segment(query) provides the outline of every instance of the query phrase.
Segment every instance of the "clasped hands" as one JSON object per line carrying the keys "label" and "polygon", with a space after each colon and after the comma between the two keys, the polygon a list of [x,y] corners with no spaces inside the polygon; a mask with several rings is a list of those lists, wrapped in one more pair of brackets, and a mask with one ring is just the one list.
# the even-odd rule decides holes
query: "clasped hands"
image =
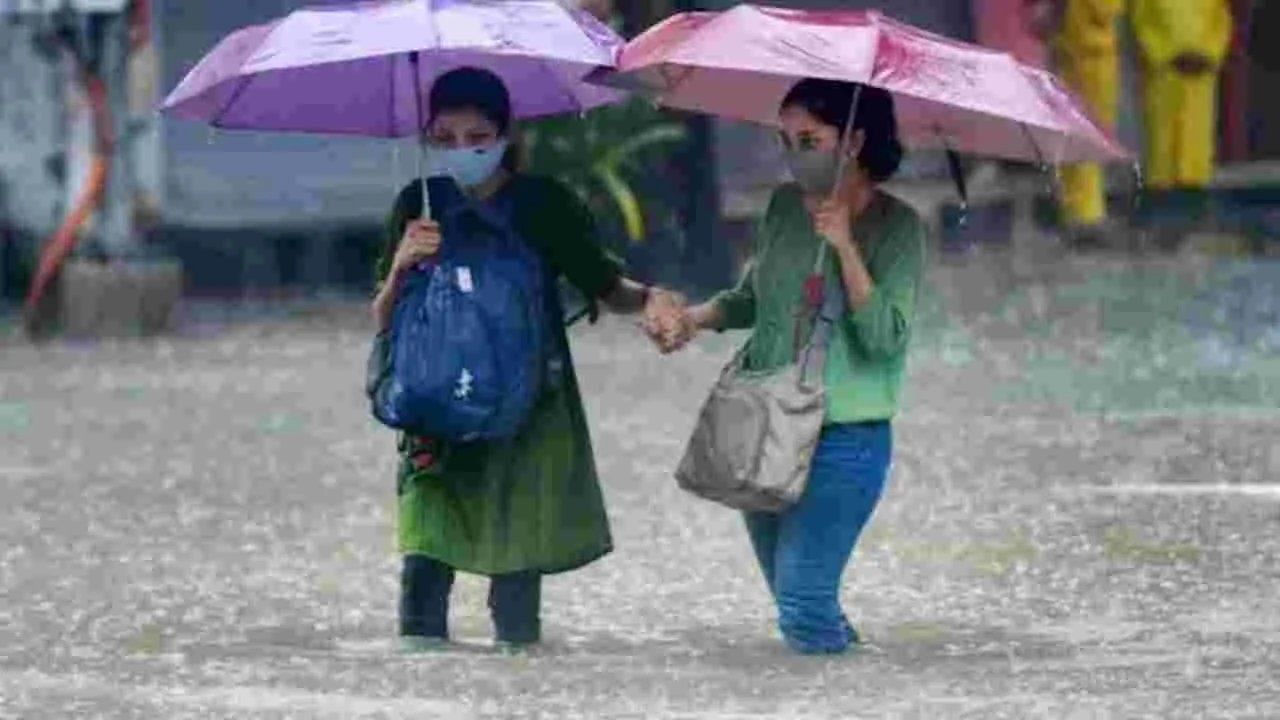
{"label": "clasped hands", "polygon": [[656,288],[651,291],[649,298],[644,307],[640,324],[646,334],[663,354],[671,353],[682,348],[690,342],[697,333],[697,328],[684,298],[672,291]]}

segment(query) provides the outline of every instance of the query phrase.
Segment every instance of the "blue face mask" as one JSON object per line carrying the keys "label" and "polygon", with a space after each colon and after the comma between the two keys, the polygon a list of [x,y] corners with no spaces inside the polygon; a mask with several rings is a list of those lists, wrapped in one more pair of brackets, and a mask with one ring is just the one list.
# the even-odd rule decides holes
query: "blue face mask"
{"label": "blue face mask", "polygon": [[427,177],[451,176],[461,188],[472,188],[485,182],[497,171],[507,150],[508,141],[500,140],[490,145],[473,147],[447,148],[436,147],[428,144],[425,149],[425,172]]}

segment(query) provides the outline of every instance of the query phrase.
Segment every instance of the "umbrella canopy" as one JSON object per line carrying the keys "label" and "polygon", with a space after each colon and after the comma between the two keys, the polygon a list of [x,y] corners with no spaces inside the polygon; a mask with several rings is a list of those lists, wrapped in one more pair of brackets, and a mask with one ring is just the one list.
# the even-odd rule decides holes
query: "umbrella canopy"
{"label": "umbrella canopy", "polygon": [[722,12],[693,12],[676,15],[641,34],[624,48],[616,69],[595,72],[591,79],[605,85],[647,92],[665,106],[769,125],[776,125],[780,101],[797,80],[810,77],[857,82],[883,88],[894,93],[901,135],[913,147],[937,147],[990,156],[1050,163],[1128,158],[1130,154],[1092,120],[1079,101],[1049,74],[1021,63],[1006,54],[924,31],[872,11],[807,10],[741,5]]}
{"label": "umbrella canopy", "polygon": [[491,70],[504,81],[511,95],[513,114],[525,118],[585,110],[622,99],[619,91],[581,82],[584,74],[601,67],[612,67],[624,40],[589,14],[553,0],[380,0],[367,2],[319,5],[301,9],[270,23],[241,29],[227,36],[197,64],[163,102],[162,110],[174,116],[205,122],[220,128],[392,137],[416,136],[427,113],[422,101],[437,76],[460,66],[473,66]]}

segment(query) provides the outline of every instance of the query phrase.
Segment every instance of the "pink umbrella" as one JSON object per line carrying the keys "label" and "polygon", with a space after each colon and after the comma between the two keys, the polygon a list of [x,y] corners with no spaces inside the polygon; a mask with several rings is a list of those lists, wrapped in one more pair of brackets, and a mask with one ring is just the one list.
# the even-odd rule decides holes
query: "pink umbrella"
{"label": "pink umbrella", "polygon": [[1007,54],[937,35],[891,19],[876,11],[800,10],[741,4],[723,12],[693,12],[676,15],[646,31],[624,47],[616,70],[595,72],[592,79],[603,84],[647,92],[665,106],[769,125],[776,125],[779,102],[799,78],[812,77],[858,82],[883,88],[895,94],[900,130],[908,144],[1006,158],[1050,163],[1128,159],[1131,154],[1088,117],[1081,104],[1048,73],[1023,65]]}
{"label": "pink umbrella", "polygon": [[[1124,159],[1134,161],[1132,154],[1118,143],[1110,133],[1094,120],[1081,99],[1063,84],[1061,80],[1047,70],[1029,65],[1022,65],[1020,70],[1067,129],[1067,138],[1055,146],[1058,152],[1049,157],[1039,158],[1044,162],[1056,165],[1068,161],[1093,159],[1103,161]],[[1064,157],[1065,153],[1063,146],[1071,142],[1083,142],[1086,146],[1113,150],[1113,154],[1100,153],[1095,157]]]}

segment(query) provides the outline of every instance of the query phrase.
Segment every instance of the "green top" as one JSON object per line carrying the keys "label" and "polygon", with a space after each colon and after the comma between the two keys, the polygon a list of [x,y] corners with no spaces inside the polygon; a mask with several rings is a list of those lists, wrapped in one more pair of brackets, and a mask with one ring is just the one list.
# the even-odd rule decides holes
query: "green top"
{"label": "green top", "polygon": [[[521,433],[505,442],[439,445],[419,438],[402,437],[398,489],[398,545],[401,553],[427,555],[462,571],[489,576],[531,570],[549,573],[573,569],[599,558],[613,549],[608,521],[594,461],[587,422],[563,326],[557,326],[555,339],[569,358],[560,382],[543,394]],[[542,256],[557,275],[564,277],[589,299],[602,299],[617,286],[622,268],[599,246],[592,216],[572,192],[551,179],[517,176],[499,192],[513,194],[513,225]],[[378,265],[380,278],[384,278],[407,220],[421,216],[421,192],[416,182],[401,191],[388,223],[385,253]]]}
{"label": "green top", "polygon": [[[853,223],[853,236],[858,243],[875,287],[865,304],[844,314],[833,333],[824,371],[828,424],[890,419],[896,414],[904,366],[925,255],[925,227],[919,215],[905,203],[881,191]],[[756,232],[755,255],[738,287],[717,296],[723,315],[725,329],[753,329],[746,359],[748,369],[773,370],[793,362],[797,322],[805,278],[812,272],[823,240],[814,230],[799,187],[790,183],[775,191]],[[828,252],[825,271],[839,279],[838,258]]]}

